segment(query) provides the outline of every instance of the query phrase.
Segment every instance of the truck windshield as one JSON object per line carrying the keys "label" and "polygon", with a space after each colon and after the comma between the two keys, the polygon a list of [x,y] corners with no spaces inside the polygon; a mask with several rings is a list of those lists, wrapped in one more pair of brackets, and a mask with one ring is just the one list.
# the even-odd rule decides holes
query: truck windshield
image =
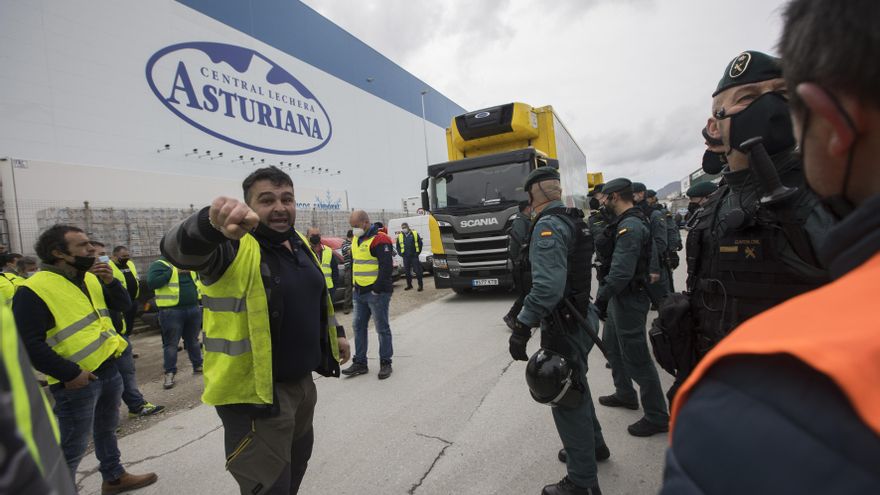
{"label": "truck windshield", "polygon": [[528,195],[521,187],[530,170],[530,162],[520,162],[458,172],[439,176],[435,181],[434,188],[435,208],[439,209],[444,208],[481,207],[528,200]]}

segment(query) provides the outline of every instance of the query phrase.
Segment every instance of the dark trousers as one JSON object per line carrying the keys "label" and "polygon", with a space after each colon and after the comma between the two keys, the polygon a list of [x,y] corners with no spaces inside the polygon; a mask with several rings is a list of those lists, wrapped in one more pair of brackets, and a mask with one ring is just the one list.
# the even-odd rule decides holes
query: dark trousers
{"label": "dark trousers", "polygon": [[352,309],[352,295],[353,289],[351,268],[348,267],[345,274],[343,284],[342,290],[344,290],[344,297],[342,303],[342,309],[349,311]]}
{"label": "dark trousers", "polygon": [[201,328],[201,308],[196,306],[178,307],[163,308],[159,310],[159,320],[162,336],[164,360],[164,369],[166,373],[177,373],[177,346],[182,338],[194,370],[202,365],[202,357],[198,339]]}
{"label": "dark trousers", "polygon": [[228,469],[238,483],[242,495],[284,495],[297,493],[311,457],[314,440],[313,421],[317,393],[311,374],[299,380],[274,384],[275,402],[278,407],[277,414],[267,417],[252,414],[251,409],[243,405],[217,406],[216,409],[224,428],[224,441]]}
{"label": "dark trousers", "polygon": [[122,400],[126,405],[131,413],[135,413],[140,412],[146,402],[138,387],[136,379],[136,373],[130,340],[128,335],[123,335],[129,345],[122,354],[116,361],[119,372],[123,382]]}
{"label": "dark trousers", "polygon": [[90,381],[87,386],[77,389],[66,389],[63,384],[54,384],[49,388],[55,399],[54,411],[58,419],[61,447],[73,479],[77,468],[87,449],[90,439],[94,440],[95,454],[99,461],[99,469],[104,480],[114,480],[119,478],[125,471],[120,462],[120,454],[117,443],[116,429],[119,418],[119,408],[123,386],[115,361],[111,359],[94,371],[97,380]]}
{"label": "dark trousers", "polygon": [[127,335],[131,335],[133,331],[134,325],[134,320],[136,316],[137,310],[137,302],[133,302],[131,308],[127,311],[123,312],[123,316]]}
{"label": "dark trousers", "polygon": [[[616,396],[623,401],[636,402],[640,397],[646,420],[662,426],[668,424],[669,417],[658,373],[650,355],[646,334],[646,321],[650,303],[648,296],[641,291],[632,292],[629,288],[610,299],[608,311],[608,317],[605,322],[603,339],[611,367]],[[632,383],[634,380],[639,387],[638,396]]]}
{"label": "dark trousers", "polygon": [[[577,408],[552,407],[554,422],[567,455],[567,470],[568,478],[577,485],[583,487],[592,487],[598,485],[595,447],[605,444],[600,424],[597,418],[587,379],[587,356],[594,344],[585,330],[572,334],[568,334],[563,337],[574,353],[572,357],[578,368],[578,378],[585,390],[582,403]],[[588,317],[593,328],[597,328],[599,321],[592,305]]]}
{"label": "dark trousers", "polygon": [[407,283],[407,287],[412,287],[412,277],[411,272],[414,271],[416,275],[418,286],[423,288],[423,276],[421,263],[417,254],[406,254],[403,258],[403,264]]}

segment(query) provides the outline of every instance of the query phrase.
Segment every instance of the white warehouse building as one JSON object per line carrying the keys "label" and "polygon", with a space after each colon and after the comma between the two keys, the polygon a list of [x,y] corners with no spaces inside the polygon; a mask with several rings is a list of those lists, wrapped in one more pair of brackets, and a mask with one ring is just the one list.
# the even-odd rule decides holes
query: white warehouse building
{"label": "white warehouse building", "polygon": [[402,198],[417,195],[428,164],[446,160],[445,126],[464,109],[298,0],[224,1],[203,0],[107,1],[0,0],[0,56],[5,63],[0,79],[0,200],[0,242],[16,252],[31,253],[37,234],[56,221],[83,225],[106,243],[131,245],[134,256],[155,256],[159,238],[170,223],[221,195],[241,197],[240,181],[255,168],[275,164],[293,175],[299,210],[344,211],[354,208],[400,210]]}

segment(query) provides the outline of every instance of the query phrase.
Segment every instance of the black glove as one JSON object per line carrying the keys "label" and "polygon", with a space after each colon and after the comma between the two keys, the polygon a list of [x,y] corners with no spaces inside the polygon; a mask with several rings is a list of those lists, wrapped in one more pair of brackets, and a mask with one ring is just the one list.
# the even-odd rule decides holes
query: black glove
{"label": "black glove", "polygon": [[600,320],[605,321],[607,317],[608,300],[600,299],[597,298],[594,303],[598,311],[598,316]]}
{"label": "black glove", "polygon": [[512,328],[512,333],[509,339],[509,351],[511,356],[514,360],[527,361],[529,358],[526,352],[526,345],[531,336],[531,329],[518,320],[515,320],[515,324]]}

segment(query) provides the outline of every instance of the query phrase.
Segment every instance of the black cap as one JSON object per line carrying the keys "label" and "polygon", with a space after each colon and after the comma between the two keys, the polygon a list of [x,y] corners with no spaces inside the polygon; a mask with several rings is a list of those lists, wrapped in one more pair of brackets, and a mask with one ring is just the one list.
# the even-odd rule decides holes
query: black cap
{"label": "black cap", "polygon": [[632,185],[632,189],[634,193],[644,192],[647,190],[645,184],[640,182],[632,182],[631,185]]}
{"label": "black cap", "polygon": [[705,181],[699,183],[692,186],[687,190],[686,195],[691,198],[699,198],[706,197],[710,195],[715,192],[718,188],[717,184],[713,182],[709,181]]}
{"label": "black cap", "polygon": [[656,191],[651,189],[648,189],[646,192],[646,197],[656,197],[657,195]]}
{"label": "black cap", "polygon": [[523,187],[525,191],[529,191],[530,186],[535,183],[550,180],[560,180],[560,175],[557,169],[547,166],[542,166],[533,170],[527,177]]}
{"label": "black cap", "polygon": [[758,51],[745,51],[740,54],[729,63],[712,96],[714,97],[721,92],[734,87],[783,77],[780,59]]}
{"label": "black cap", "polygon": [[634,184],[629,179],[623,178],[618,178],[605,183],[602,192],[609,195],[613,193],[622,191],[629,188],[632,188]]}
{"label": "black cap", "polygon": [[603,192],[604,183],[598,183],[600,184],[597,184],[589,191],[588,195],[589,197],[593,197],[596,193]]}

